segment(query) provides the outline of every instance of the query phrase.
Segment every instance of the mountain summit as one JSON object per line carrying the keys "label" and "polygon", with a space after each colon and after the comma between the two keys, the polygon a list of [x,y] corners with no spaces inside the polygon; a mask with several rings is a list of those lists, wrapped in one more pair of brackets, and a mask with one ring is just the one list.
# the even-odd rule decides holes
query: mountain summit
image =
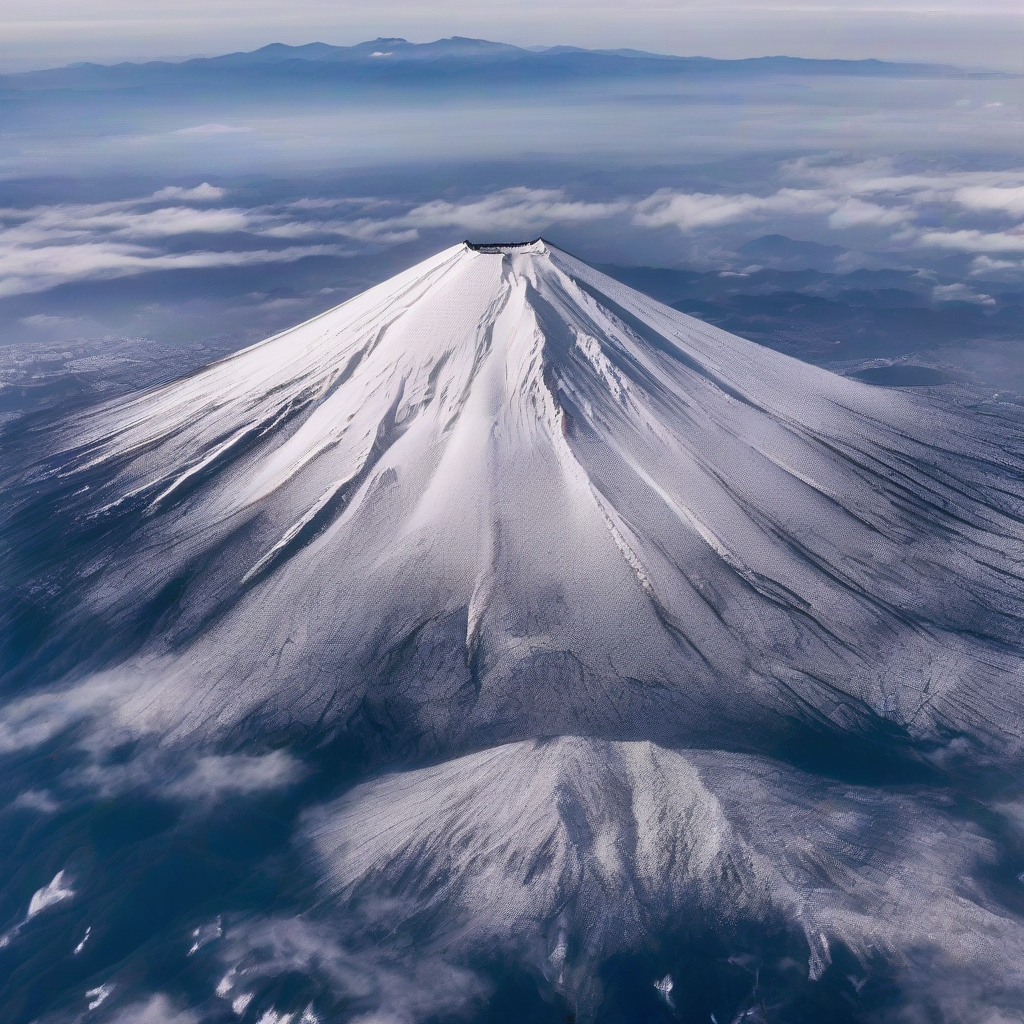
{"label": "mountain summit", "polygon": [[727,731],[733,746],[764,751],[800,732],[936,742],[953,729],[995,746],[1016,746],[1020,707],[1002,681],[1017,670],[1022,612],[1018,462],[965,417],[902,393],[869,387],[772,352],[660,305],[540,240],[522,245],[457,245],[319,317],[155,392],[104,409],[83,424],[84,463],[103,478],[104,516],[137,514],[143,542],[114,558],[94,599],[102,616],[144,617],[175,579],[180,590],[144,649],[163,663],[159,705],[167,728],[231,731],[257,715],[265,727],[336,727],[421,757],[553,733],[705,743]]}
{"label": "mountain summit", "polygon": [[886,965],[899,984],[927,990],[937,971],[993,972],[1011,1003],[1023,989],[1024,930],[974,872],[996,858],[986,826],[957,812],[950,787],[979,787],[1000,764],[1020,763],[1024,650],[1024,465],[1015,421],[922,396],[871,387],[780,355],[665,307],[540,239],[522,244],[458,244],[310,321],[167,386],[102,408],[75,422],[63,468],[66,515],[83,526],[76,569],[64,572],[52,633],[63,637],[60,659],[41,648],[25,670],[53,678],[62,695],[44,724],[36,696],[15,706],[24,728],[47,740],[72,727],[92,757],[148,746],[194,759],[292,749],[305,762],[341,757],[359,784],[302,817],[296,840],[313,875],[309,907],[345,925],[352,948],[414,949],[466,968],[517,961],[583,1012],[602,1005],[602,965],[623,954],[648,956],[653,996],[674,1011],[671,949],[707,941],[729,954],[752,921],[809,985]]}

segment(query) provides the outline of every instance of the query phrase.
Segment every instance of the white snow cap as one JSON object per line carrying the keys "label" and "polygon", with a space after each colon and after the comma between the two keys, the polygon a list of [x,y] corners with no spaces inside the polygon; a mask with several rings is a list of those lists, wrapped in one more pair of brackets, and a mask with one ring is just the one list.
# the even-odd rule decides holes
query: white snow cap
{"label": "white snow cap", "polygon": [[1021,462],[1001,425],[909,394],[862,384],[774,352],[662,305],[539,239],[525,243],[457,244],[318,317],[167,386],[104,408],[76,425],[82,472],[98,480],[86,499],[139,525],[85,604],[94,614],[131,616],[171,577],[194,580],[178,601],[173,656],[159,637],[96,690],[127,688],[119,722],[157,732],[231,729],[258,713],[264,725],[360,728],[379,736],[373,705],[387,703],[389,727],[445,753],[541,735],[573,734],[714,744],[722,736],[756,750],[801,727],[863,737],[888,724],[937,743],[956,729],[991,747],[1017,747],[1022,717],[1019,691],[1002,682],[1020,671],[1019,641],[1024,602]]}

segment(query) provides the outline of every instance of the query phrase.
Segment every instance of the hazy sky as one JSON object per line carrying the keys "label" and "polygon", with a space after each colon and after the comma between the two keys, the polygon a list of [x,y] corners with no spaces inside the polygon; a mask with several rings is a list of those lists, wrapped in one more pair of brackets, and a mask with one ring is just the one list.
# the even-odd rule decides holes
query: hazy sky
{"label": "hazy sky", "polygon": [[301,43],[316,39],[344,45],[387,34],[421,41],[454,34],[487,37],[526,45],[563,43],[590,46],[632,46],[666,52],[732,57],[778,53],[819,57],[876,57],[943,61],[1024,71],[1024,4],[1017,0],[747,0],[740,3],[668,0],[435,0],[386,0],[371,5],[361,0],[205,0],[6,0],[0,7],[0,66],[9,70],[81,59],[111,60],[221,52],[253,48],[274,41]]}

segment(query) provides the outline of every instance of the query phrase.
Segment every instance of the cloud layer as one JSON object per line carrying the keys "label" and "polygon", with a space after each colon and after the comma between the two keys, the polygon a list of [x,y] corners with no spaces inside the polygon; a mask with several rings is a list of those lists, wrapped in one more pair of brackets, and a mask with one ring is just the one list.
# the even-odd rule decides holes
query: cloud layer
{"label": "cloud layer", "polygon": [[694,191],[665,187],[647,195],[588,198],[563,189],[518,187],[429,201],[315,197],[255,206],[240,206],[227,191],[205,182],[190,188],[172,184],[147,196],[100,203],[46,205],[0,210],[0,297],[44,290],[66,282],[104,279],[160,270],[230,267],[292,261],[311,256],[338,256],[413,241],[437,232],[440,244],[457,232],[477,238],[521,237],[560,227],[605,223],[609,229],[639,232],[673,230],[696,237],[725,228],[781,227],[799,234],[836,234],[840,240],[868,238],[873,248],[955,251],[1012,260],[1024,251],[1024,168],[996,171],[905,171],[888,159],[853,162],[802,158],[781,165],[774,187],[759,193]]}

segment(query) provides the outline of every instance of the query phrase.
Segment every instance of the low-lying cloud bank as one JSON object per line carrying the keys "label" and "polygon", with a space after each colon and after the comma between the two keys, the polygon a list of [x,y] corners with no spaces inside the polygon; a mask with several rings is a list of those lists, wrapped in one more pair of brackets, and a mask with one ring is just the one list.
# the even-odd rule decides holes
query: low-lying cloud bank
{"label": "low-lying cloud bank", "polygon": [[532,235],[558,225],[575,226],[605,222],[636,231],[674,230],[691,236],[729,226],[795,224],[817,231],[868,234],[877,249],[954,251],[978,256],[978,272],[1024,269],[1024,167],[1007,170],[905,171],[886,158],[855,163],[801,158],[780,165],[773,191],[726,193],[660,188],[647,195],[594,199],[571,194],[568,189],[515,187],[456,198],[420,202],[372,197],[305,199],[251,206],[239,205],[229,191],[204,182],[194,187],[168,186],[146,196],[98,203],[44,205],[0,210],[0,297],[42,291],[66,282],[107,279],[150,271],[241,266],[293,261],[311,256],[339,256],[414,241],[426,233],[459,231],[477,237]]}

